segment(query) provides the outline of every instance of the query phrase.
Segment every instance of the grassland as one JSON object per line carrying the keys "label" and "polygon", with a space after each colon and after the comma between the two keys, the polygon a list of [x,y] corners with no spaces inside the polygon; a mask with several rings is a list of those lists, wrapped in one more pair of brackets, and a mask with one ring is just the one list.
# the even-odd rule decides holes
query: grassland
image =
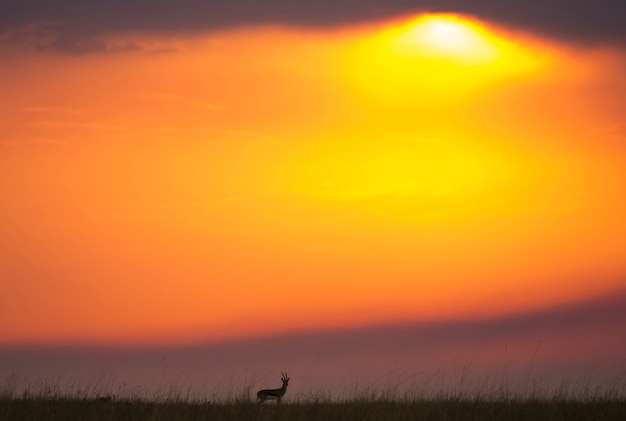
{"label": "grassland", "polygon": [[280,404],[258,404],[251,401],[212,402],[188,402],[181,400],[150,401],[139,399],[118,399],[107,397],[77,398],[27,397],[5,397],[0,399],[0,420],[147,420],[372,420],[586,420],[626,420],[626,400],[598,398],[582,401],[557,398],[549,399],[516,399],[506,400],[442,398],[425,400],[401,401],[382,399],[353,399],[341,402],[322,400],[315,400]]}
{"label": "grassland", "polygon": [[0,402],[0,419],[7,420],[195,420],[404,420],[424,419],[429,420],[626,420],[626,402],[601,400],[586,402],[564,401],[559,400],[513,401],[508,402],[479,400],[474,401],[440,400],[417,402],[367,401],[358,400],[343,402],[311,402],[276,405],[260,405],[250,402],[212,403],[164,402],[154,402],[135,400],[64,399],[5,399]]}
{"label": "grassland", "polygon": [[421,389],[411,388],[403,393],[397,386],[356,388],[343,394],[329,394],[325,392],[304,394],[291,391],[280,406],[273,402],[260,404],[253,401],[254,384],[246,384],[226,397],[198,398],[187,392],[173,388],[162,394],[156,394],[152,398],[123,391],[118,395],[104,393],[96,387],[76,387],[71,390],[63,389],[56,383],[27,383],[25,388],[18,387],[15,378],[9,378],[4,385],[0,382],[0,421],[98,420],[102,421],[147,420],[153,421],[170,420],[338,420],[346,421],[389,420],[503,420],[561,420],[565,421],[586,420],[626,421],[626,373],[622,371],[611,381],[592,386],[591,382],[565,383],[554,388],[537,386],[537,382],[524,381],[513,385],[506,383],[494,388],[471,384],[452,389],[432,385]]}

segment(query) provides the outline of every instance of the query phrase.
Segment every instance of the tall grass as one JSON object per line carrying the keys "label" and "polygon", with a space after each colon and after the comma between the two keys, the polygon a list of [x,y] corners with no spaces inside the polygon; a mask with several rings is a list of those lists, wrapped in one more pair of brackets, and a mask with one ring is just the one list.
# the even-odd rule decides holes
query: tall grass
{"label": "tall grass", "polygon": [[259,404],[253,401],[253,382],[238,388],[232,388],[227,396],[198,398],[187,391],[171,388],[148,398],[123,391],[119,393],[102,393],[97,387],[75,388],[63,391],[53,382],[32,383],[28,388],[16,389],[17,379],[12,375],[0,382],[0,420],[178,420],[389,420],[569,420],[626,420],[626,373],[620,373],[601,388],[592,388],[582,379],[578,382],[563,382],[555,387],[543,385],[540,378],[529,378],[510,385],[505,377],[496,388],[489,382],[473,382],[462,372],[453,388],[442,388],[441,373],[434,373],[418,390],[414,376],[401,376],[383,386],[356,385],[343,393],[331,394],[323,390],[316,393],[288,393],[282,405],[271,403]]}
{"label": "tall grass", "polygon": [[0,419],[5,420],[215,420],[400,420],[426,419],[431,420],[621,420],[626,419],[626,403],[622,400],[592,399],[585,402],[559,399],[491,401],[478,399],[464,400],[443,397],[439,399],[419,401],[378,400],[365,397],[342,402],[317,400],[280,404],[257,404],[249,400],[240,402],[190,402],[173,399],[161,402],[144,400],[95,398],[45,398],[24,397],[16,399],[6,398],[0,399]]}

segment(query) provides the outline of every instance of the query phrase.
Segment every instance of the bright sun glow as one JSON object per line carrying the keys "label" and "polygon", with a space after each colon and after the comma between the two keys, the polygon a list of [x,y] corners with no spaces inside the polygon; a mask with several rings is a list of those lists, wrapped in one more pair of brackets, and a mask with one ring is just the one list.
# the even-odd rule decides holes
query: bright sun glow
{"label": "bright sun glow", "polygon": [[[465,204],[453,205],[459,198],[476,197],[516,189],[519,194],[532,189],[537,169],[519,150],[508,150],[494,140],[462,130],[451,129],[454,107],[506,78],[535,71],[540,62],[533,56],[480,24],[456,16],[440,15],[425,15],[402,24],[389,26],[366,39],[355,48],[347,75],[356,95],[362,98],[363,107],[371,107],[372,118],[384,127],[393,127],[393,133],[366,134],[362,133],[344,133],[319,151],[319,160],[309,158],[310,165],[302,164],[301,190],[327,200],[377,200],[367,206],[370,210],[379,207],[376,212],[393,214],[395,218],[417,220],[451,217],[442,208],[455,208],[461,215],[467,210]],[[423,209],[432,208],[433,212],[396,212],[388,208],[382,197],[389,196],[415,198]],[[424,133],[425,123],[438,128],[434,133]],[[370,137],[379,139],[368,144],[363,140]],[[491,209],[496,214],[502,209]]]}
{"label": "bright sun glow", "polygon": [[444,15],[425,15],[405,23],[391,26],[364,40],[355,47],[348,66],[349,78],[357,85],[356,89],[381,94],[382,101],[386,98],[395,102],[402,98],[417,95],[447,100],[451,96],[458,97],[475,91],[498,80],[532,73],[545,64],[543,58],[539,58],[481,25],[461,17]]}
{"label": "bright sun glow", "polygon": [[434,17],[426,16],[412,21],[392,31],[398,33],[393,35],[391,42],[394,52],[404,55],[445,58],[464,64],[482,64],[497,60],[500,52],[496,40],[483,29],[477,25],[454,17]]}

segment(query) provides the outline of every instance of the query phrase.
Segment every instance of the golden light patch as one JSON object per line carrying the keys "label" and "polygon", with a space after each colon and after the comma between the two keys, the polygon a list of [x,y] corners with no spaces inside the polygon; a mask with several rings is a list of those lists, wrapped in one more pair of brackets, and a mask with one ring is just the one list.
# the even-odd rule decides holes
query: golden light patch
{"label": "golden light patch", "polygon": [[394,53],[402,55],[449,59],[458,64],[466,65],[491,63],[498,59],[501,54],[501,50],[493,36],[484,29],[476,24],[453,17],[435,17],[425,16],[412,21],[407,24],[389,31],[391,47]]}
{"label": "golden light patch", "polygon": [[427,221],[448,221],[472,218],[479,214],[491,218],[518,211],[531,190],[535,188],[542,171],[541,165],[519,149],[499,146],[493,141],[479,138],[476,134],[460,133],[434,138],[369,137],[366,132],[342,135],[316,147],[307,157],[307,162],[298,163],[297,187],[301,193],[324,202],[351,204],[385,218],[404,223],[423,223]]}
{"label": "golden light patch", "polygon": [[375,93],[380,97],[396,101],[416,95],[425,96],[435,99],[462,96],[512,76],[526,75],[545,66],[545,58],[501,36],[478,23],[462,17],[443,15],[425,15],[405,23],[393,25],[358,43],[352,51],[347,68],[347,77],[357,89]]}

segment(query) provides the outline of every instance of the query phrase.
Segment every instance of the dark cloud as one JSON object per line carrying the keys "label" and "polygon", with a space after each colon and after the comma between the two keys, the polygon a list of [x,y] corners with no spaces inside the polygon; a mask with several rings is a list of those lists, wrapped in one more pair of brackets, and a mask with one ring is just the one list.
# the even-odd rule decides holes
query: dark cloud
{"label": "dark cloud", "polygon": [[8,42],[19,45],[25,45],[37,51],[61,51],[76,54],[104,52],[112,53],[115,52],[126,52],[144,50],[141,46],[135,43],[128,42],[122,43],[113,43],[97,37],[93,34],[81,34],[66,30],[61,24],[53,22],[38,22],[10,29],[4,32],[0,37],[0,41]]}
{"label": "dark cloud", "polygon": [[[95,39],[110,32],[142,31],[159,32],[206,31],[236,26],[273,23],[305,26],[326,27],[392,17],[409,13],[432,12],[455,12],[471,14],[481,18],[518,27],[522,29],[580,43],[626,45],[626,25],[622,24],[626,12],[626,3],[622,0],[604,0],[595,2],[587,0],[531,0],[508,2],[497,0],[314,0],[137,0],[111,0],[107,1],[85,0],[27,0],[13,1],[3,0],[0,4],[0,34],[13,33],[26,28],[55,26],[54,42],[50,42],[50,33],[46,34],[48,43],[44,45],[46,49],[79,52],[88,51],[91,44],[97,52],[103,50]],[[23,33],[25,42],[41,47],[41,38],[27,38]]]}

